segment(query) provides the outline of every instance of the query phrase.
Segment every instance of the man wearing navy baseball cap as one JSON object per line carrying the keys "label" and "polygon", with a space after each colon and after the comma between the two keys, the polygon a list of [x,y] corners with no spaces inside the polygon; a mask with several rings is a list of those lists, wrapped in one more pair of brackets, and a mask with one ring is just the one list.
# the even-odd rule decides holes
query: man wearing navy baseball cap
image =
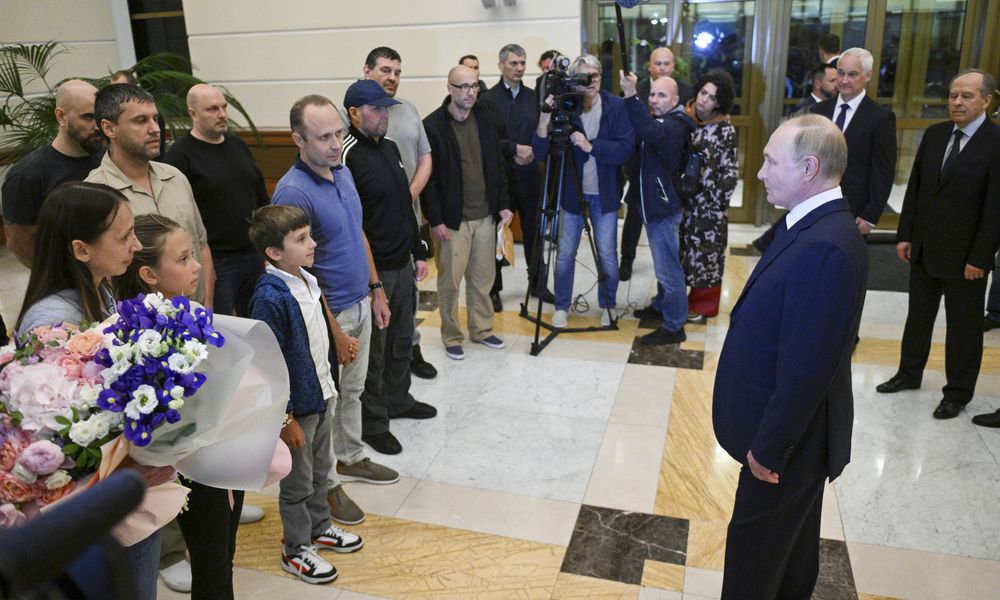
{"label": "man wearing navy baseball cap", "polygon": [[398,454],[403,448],[389,429],[391,418],[429,419],[436,415],[436,408],[415,400],[409,392],[411,380],[410,366],[414,325],[413,312],[416,295],[416,283],[427,275],[426,249],[419,235],[417,223],[411,205],[408,180],[397,145],[385,136],[389,123],[388,107],[400,103],[388,95],[380,84],[373,80],[359,80],[349,86],[343,104],[351,122],[342,153],[342,161],[352,173],[362,203],[363,229],[369,242],[378,276],[386,295],[393,318],[385,329],[372,328],[367,377],[362,395],[362,439],[378,452],[385,454]]}

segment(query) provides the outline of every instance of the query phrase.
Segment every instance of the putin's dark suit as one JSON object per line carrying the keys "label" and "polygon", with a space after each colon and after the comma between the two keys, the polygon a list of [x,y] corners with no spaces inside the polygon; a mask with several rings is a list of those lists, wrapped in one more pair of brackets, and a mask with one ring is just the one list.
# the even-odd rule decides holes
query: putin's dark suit
{"label": "putin's dark suit", "polygon": [[[862,100],[844,132],[848,148],[848,163],[841,183],[841,187],[854,215],[875,225],[881,216],[892,189],[897,153],[895,118],[894,113],[878,104],[866,95]],[[839,110],[839,94],[833,98],[811,105],[808,110],[834,120]]]}
{"label": "putin's dark suit", "polygon": [[[838,199],[816,207],[786,232],[778,234],[753,271],[731,315],[730,324],[718,366],[713,399],[713,426],[720,445],[742,464],[733,515],[728,529],[723,599],[809,598],[818,575],[819,529],[824,479],[837,477],[849,461],[853,415],[851,357],[865,296],[868,269],[867,251],[846,200]],[[755,461],[779,474],[779,484],[757,481],[747,465],[747,452],[752,450]]]}
{"label": "putin's dark suit", "polygon": [[945,298],[947,326],[946,349],[946,384],[943,398],[964,405],[971,401],[980,369],[983,340],[982,318],[987,278],[966,281],[963,272],[966,264],[988,271],[992,269],[1000,238],[1000,127],[987,118],[967,142],[953,165],[942,173],[946,147],[955,125],[950,121],[927,128],[916,154],[897,231],[897,242],[911,242],[908,314],[902,342],[899,375],[915,383],[920,383],[930,349],[932,330],[942,294]]}

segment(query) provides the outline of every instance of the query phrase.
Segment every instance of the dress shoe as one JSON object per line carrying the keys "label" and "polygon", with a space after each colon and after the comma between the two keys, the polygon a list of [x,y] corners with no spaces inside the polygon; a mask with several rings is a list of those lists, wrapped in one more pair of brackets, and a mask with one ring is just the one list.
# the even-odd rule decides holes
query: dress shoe
{"label": "dress shoe", "polygon": [[650,306],[649,306],[632,311],[635,318],[642,320],[662,320],[662,312]]}
{"label": "dress shoe", "polygon": [[410,366],[411,374],[423,379],[433,379],[437,374],[436,368],[425,360],[422,356],[421,350],[419,345],[415,345],[412,350],[412,354]]}
{"label": "dress shoe", "polygon": [[549,289],[545,289],[539,294],[535,288],[530,288],[529,291],[531,297],[537,298],[541,298],[542,302],[545,303],[554,304],[555,298],[553,294]]}
{"label": "dress shoe", "polygon": [[1000,328],[1000,322],[988,316],[984,317],[983,331],[988,332],[994,329]]}
{"label": "dress shoe", "polygon": [[660,327],[654,331],[639,338],[641,344],[649,346],[655,346],[675,344],[679,344],[687,339],[683,327],[675,331],[668,330],[662,327]]}
{"label": "dress shoe", "polygon": [[915,382],[897,374],[884,383],[880,384],[876,387],[877,392],[889,394],[890,393],[896,393],[903,390],[920,389],[920,382]]}
{"label": "dress shoe", "polygon": [[632,265],[633,261],[623,258],[620,263],[619,268],[619,281],[627,281],[631,278],[632,272]]}
{"label": "dress shoe", "polygon": [[956,417],[961,412],[965,405],[962,403],[954,400],[942,399],[941,401],[933,413],[934,418],[939,419],[950,419]]}
{"label": "dress shoe", "polygon": [[1000,410],[995,411],[995,412],[977,415],[972,418],[972,422],[977,425],[987,427],[996,428],[1000,428]]}
{"label": "dress shoe", "polygon": [[492,304],[495,313],[499,313],[503,311],[503,304],[498,292],[497,293],[490,294],[490,297]]}
{"label": "dress shoe", "polygon": [[362,435],[362,440],[379,453],[389,455],[394,455],[402,452],[402,446],[395,436],[391,432],[387,431],[382,433],[366,435]]}
{"label": "dress shoe", "polygon": [[400,419],[405,418],[410,419],[421,420],[433,418],[437,415],[437,409],[429,404],[414,400],[413,406],[404,412],[394,415],[389,416],[390,419]]}
{"label": "dress shoe", "polygon": [[687,323],[695,325],[703,325],[707,323],[708,317],[697,313],[690,313],[689,311],[687,318]]}

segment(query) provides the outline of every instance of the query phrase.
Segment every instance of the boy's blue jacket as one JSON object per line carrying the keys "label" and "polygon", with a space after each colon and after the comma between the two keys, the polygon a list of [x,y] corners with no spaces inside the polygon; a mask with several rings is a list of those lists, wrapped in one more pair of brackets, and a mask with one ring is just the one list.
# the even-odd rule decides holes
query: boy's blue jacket
{"label": "boy's blue jacket", "polygon": [[[310,349],[310,342],[304,320],[297,301],[284,281],[268,272],[258,279],[250,304],[251,317],[265,322],[273,332],[281,349],[288,371],[290,383],[290,396],[286,412],[291,412],[296,418],[325,412],[327,407]],[[331,371],[335,373],[337,366],[334,341],[329,339]],[[327,321],[327,331],[331,338],[329,323]],[[329,319],[324,310],[324,321]]]}

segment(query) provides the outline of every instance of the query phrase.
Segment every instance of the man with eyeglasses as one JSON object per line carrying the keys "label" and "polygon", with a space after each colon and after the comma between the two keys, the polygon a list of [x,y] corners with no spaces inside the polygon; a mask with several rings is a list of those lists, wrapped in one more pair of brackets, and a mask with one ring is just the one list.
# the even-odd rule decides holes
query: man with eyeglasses
{"label": "man with eyeglasses", "polygon": [[507,180],[497,124],[491,111],[477,103],[478,91],[476,72],[461,64],[449,70],[447,87],[448,95],[440,107],[423,120],[435,161],[435,167],[421,197],[423,211],[430,224],[432,236],[440,244],[436,255],[438,276],[437,285],[441,319],[441,329],[446,355],[453,360],[464,360],[463,335],[458,320],[458,291],[462,278],[466,280],[468,336],[472,341],[494,349],[502,349],[505,343],[492,333],[494,312],[489,295],[495,272],[496,222],[509,223],[513,215],[508,208]]}

